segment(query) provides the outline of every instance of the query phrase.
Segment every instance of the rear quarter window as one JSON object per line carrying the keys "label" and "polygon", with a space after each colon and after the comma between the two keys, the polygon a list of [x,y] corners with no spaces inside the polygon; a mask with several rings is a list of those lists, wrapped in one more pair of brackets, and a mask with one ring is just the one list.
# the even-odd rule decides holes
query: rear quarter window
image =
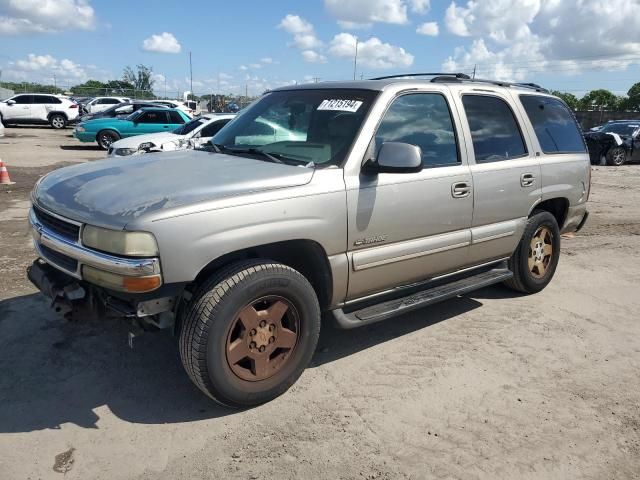
{"label": "rear quarter window", "polygon": [[582,134],[574,117],[565,104],[556,98],[532,95],[521,95],[520,98],[529,119],[533,126],[541,148],[544,153],[551,154],[574,153],[583,153],[587,151]]}

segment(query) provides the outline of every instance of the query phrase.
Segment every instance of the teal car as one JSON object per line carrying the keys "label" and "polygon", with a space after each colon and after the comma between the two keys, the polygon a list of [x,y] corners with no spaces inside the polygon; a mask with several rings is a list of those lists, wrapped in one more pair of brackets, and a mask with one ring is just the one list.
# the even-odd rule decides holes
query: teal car
{"label": "teal car", "polygon": [[143,108],[122,119],[116,118],[101,118],[79,123],[75,129],[73,135],[82,142],[97,142],[99,147],[106,150],[114,142],[120,139],[137,135],[170,131],[191,120],[189,116],[180,110],[167,108]]}

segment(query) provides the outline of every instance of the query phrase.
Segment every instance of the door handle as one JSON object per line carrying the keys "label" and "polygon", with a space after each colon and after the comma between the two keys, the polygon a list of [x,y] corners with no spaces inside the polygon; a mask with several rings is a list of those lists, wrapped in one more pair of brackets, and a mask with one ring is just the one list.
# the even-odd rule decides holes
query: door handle
{"label": "door handle", "polygon": [[525,173],[521,175],[520,179],[520,183],[522,187],[528,187],[533,185],[535,181],[535,177],[533,174],[529,173]]}
{"label": "door handle", "polygon": [[455,198],[464,198],[469,196],[471,192],[471,185],[466,182],[459,182],[452,184],[451,189],[452,196]]}

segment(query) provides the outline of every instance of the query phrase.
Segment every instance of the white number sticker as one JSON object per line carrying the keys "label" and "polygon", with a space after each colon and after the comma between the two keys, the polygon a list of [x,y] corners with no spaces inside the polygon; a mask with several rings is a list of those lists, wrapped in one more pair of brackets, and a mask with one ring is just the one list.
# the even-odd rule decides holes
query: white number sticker
{"label": "white number sticker", "polygon": [[338,99],[326,99],[328,100],[323,100],[316,110],[340,111],[351,112],[355,112],[359,109],[363,102],[358,100]]}

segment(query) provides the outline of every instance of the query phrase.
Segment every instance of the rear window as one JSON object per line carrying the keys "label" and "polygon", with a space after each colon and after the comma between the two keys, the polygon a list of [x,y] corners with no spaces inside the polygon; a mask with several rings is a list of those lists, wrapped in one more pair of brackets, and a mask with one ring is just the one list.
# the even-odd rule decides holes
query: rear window
{"label": "rear window", "polygon": [[548,154],[561,153],[582,153],[586,151],[582,135],[573,115],[560,100],[549,97],[529,95],[521,95],[520,99],[533,126],[543,152]]}

